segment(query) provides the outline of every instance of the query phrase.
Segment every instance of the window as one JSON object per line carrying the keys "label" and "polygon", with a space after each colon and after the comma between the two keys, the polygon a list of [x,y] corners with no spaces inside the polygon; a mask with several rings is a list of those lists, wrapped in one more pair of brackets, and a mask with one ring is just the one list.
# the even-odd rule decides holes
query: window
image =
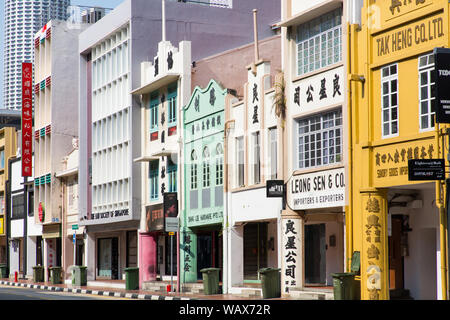
{"label": "window", "polygon": [[237,179],[238,187],[244,186],[244,141],[243,137],[238,137],[236,139],[237,168]]}
{"label": "window", "polygon": [[270,129],[269,130],[269,147],[270,167],[270,171],[269,173],[270,179],[277,179],[277,128],[272,128]]}
{"label": "window", "polygon": [[150,104],[150,132],[154,132],[158,130],[158,107],[159,103],[157,94],[152,94]]}
{"label": "window", "polygon": [[341,25],[342,15],[342,7],[327,14],[321,16],[306,23],[302,24],[297,27],[297,75],[301,75],[327,66],[342,61],[342,29]]}
{"label": "window", "polygon": [[191,188],[192,190],[197,189],[198,186],[197,181],[197,165],[196,160],[197,162],[197,156],[195,151],[194,149],[191,153],[191,166],[190,164],[191,170],[190,168],[191,174]]}
{"label": "window", "polygon": [[22,194],[18,195],[12,196],[12,214],[11,218],[14,219],[23,219],[24,217],[24,196],[25,195]]}
{"label": "window", "polygon": [[325,113],[302,119],[298,121],[298,168],[307,168],[338,163],[342,160],[342,114],[341,110]]}
{"label": "window", "polygon": [[223,156],[223,148],[222,144],[219,143],[216,148],[216,186],[222,185],[223,183],[223,165],[224,161]]}
{"label": "window", "polygon": [[176,125],[176,114],[177,94],[177,87],[176,85],[168,88],[168,127]]}
{"label": "window", "polygon": [[397,65],[396,64],[382,68],[381,82],[382,88],[382,136],[386,138],[387,137],[394,136],[398,134],[398,74]]}
{"label": "window", "polygon": [[156,159],[156,161],[152,161],[150,162],[149,175],[150,195],[150,200],[157,200],[158,198],[158,175],[159,163]]}
{"label": "window", "polygon": [[208,147],[205,147],[203,151],[203,188],[207,188],[210,187],[210,158],[209,160],[210,155]]}
{"label": "window", "polygon": [[0,198],[0,214],[5,214],[5,199],[4,195],[1,195]]}
{"label": "window", "polygon": [[34,191],[28,193],[28,216],[32,217],[33,215],[34,217]]}
{"label": "window", "polygon": [[3,148],[1,151],[0,149],[0,169],[4,169],[5,167],[5,152]]}
{"label": "window", "polygon": [[168,192],[177,192],[177,164],[173,163],[171,159],[168,159],[168,171],[167,169],[168,175]]}
{"label": "window", "polygon": [[261,165],[260,148],[261,150],[260,143],[260,132],[256,132],[252,134],[252,138],[253,142],[252,141],[253,151],[253,183],[258,185],[261,181],[261,175],[260,173]]}
{"label": "window", "polygon": [[434,63],[434,54],[430,54],[425,56],[419,57],[419,91],[420,125],[420,129],[423,130],[434,128],[435,102],[435,84]]}

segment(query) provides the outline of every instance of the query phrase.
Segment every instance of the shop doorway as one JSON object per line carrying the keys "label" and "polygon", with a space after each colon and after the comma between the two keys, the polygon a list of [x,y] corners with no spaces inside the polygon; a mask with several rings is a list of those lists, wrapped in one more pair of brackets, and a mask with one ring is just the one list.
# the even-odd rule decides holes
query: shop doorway
{"label": "shop doorway", "polygon": [[75,260],[76,265],[81,266],[85,265],[84,264],[84,240],[82,239],[77,239],[76,242],[76,262]]}
{"label": "shop doorway", "polygon": [[[197,233],[197,277],[199,280],[202,279],[202,274],[200,270],[213,267],[217,268],[221,266],[220,253],[221,237],[219,237],[219,233],[215,230],[216,231],[202,231]],[[166,247],[170,250],[170,241]],[[219,282],[221,279],[221,272],[219,276]],[[169,272],[170,275],[170,269]]]}
{"label": "shop doorway", "polygon": [[313,224],[311,225],[305,225],[305,283],[311,285],[325,285],[326,281],[326,249],[325,228],[325,224]]}
{"label": "shop doorway", "polygon": [[106,238],[98,239],[98,273],[97,275],[99,279],[109,279],[116,280],[119,278],[118,275],[118,237],[112,238]]}
{"label": "shop doorway", "polygon": [[267,267],[267,251],[268,223],[264,222],[262,223],[249,223],[244,226],[244,281],[260,281],[259,269]]}
{"label": "shop doorway", "polygon": [[208,268],[213,267],[212,262],[213,264],[212,253],[212,235],[209,233],[201,233],[197,235],[197,275],[198,279],[202,279],[202,273],[199,271],[204,268]]}
{"label": "shop doorway", "polygon": [[404,261],[402,253],[402,233],[403,215],[393,215],[391,218],[391,236],[388,237],[389,245],[388,249],[389,259],[389,280],[390,290],[400,290],[404,289]]}
{"label": "shop doorway", "polygon": [[43,265],[43,240],[42,236],[37,236],[36,241],[36,265],[44,266]]}
{"label": "shop doorway", "polygon": [[[165,274],[167,275],[171,275],[171,261],[172,263],[172,272],[174,276],[177,275],[177,257],[176,238],[177,240],[176,234],[172,236],[167,235],[165,238]],[[172,239],[172,259],[171,256],[171,237]]]}

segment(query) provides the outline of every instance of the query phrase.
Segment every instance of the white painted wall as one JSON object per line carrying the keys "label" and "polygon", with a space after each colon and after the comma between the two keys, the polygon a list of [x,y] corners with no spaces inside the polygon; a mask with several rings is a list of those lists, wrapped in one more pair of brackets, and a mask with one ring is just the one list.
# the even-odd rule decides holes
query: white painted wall
{"label": "white painted wall", "polygon": [[254,189],[245,191],[232,193],[230,197],[232,198],[230,211],[231,215],[231,224],[233,225],[238,222],[256,221],[258,220],[275,219],[279,216],[282,206],[281,198],[266,198],[266,190],[265,186],[262,188]]}
{"label": "white painted wall", "polygon": [[409,251],[409,256],[404,258],[404,268],[405,288],[410,290],[410,295],[415,299],[437,299],[441,291],[440,276],[440,269],[439,222],[439,215],[434,203],[435,199],[434,190],[423,190],[420,195],[423,200],[423,208],[419,209],[409,210],[409,223],[412,231],[408,233]]}
{"label": "white painted wall", "polygon": [[292,0],[292,14],[293,16],[300,13],[308,10],[314,7],[318,6],[323,3],[327,2],[329,1],[319,0],[310,0],[306,1],[296,0]]}
{"label": "white painted wall", "polygon": [[[243,259],[243,243],[244,235],[243,233],[244,227],[241,225],[230,228],[230,234],[229,239],[230,243],[229,248],[230,252],[228,261],[230,274],[229,280],[231,285],[230,287],[243,283],[243,272],[244,268]],[[232,288],[229,288],[230,292],[233,293]]]}
{"label": "white painted wall", "polygon": [[[333,284],[333,280],[331,274],[344,272],[343,253],[344,244],[343,231],[343,224],[336,222],[328,222],[325,227],[326,233],[326,243],[327,247],[326,254],[326,275],[327,273],[326,282],[327,285],[332,286]],[[336,235],[336,246],[332,247],[330,245],[330,236]]]}

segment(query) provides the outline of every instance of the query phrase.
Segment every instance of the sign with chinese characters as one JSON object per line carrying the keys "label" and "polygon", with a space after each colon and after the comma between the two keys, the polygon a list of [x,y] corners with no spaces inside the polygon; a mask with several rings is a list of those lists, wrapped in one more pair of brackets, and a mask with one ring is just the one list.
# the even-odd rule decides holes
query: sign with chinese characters
{"label": "sign with chinese characters", "polygon": [[302,230],[301,220],[297,218],[288,218],[282,220],[282,270],[281,277],[282,293],[289,293],[289,288],[294,287],[298,287],[302,285],[302,270],[301,266],[302,260],[301,242]]}
{"label": "sign with chinese characters", "polygon": [[398,144],[378,147],[374,148],[372,161],[374,165],[374,169],[372,173],[375,185],[377,187],[408,184],[408,161],[414,159],[420,160],[429,159],[434,159],[437,155],[437,149],[432,138],[428,140],[410,141]]}
{"label": "sign with chinese characters", "polygon": [[436,103],[435,107],[436,113],[436,123],[450,123],[450,90],[448,90],[448,85],[450,78],[450,49],[446,48],[434,48],[434,55],[435,67],[434,71],[435,77]]}
{"label": "sign with chinese characters", "polygon": [[387,210],[386,195],[376,193],[368,193],[363,196],[362,218],[363,234],[363,241],[362,252],[361,287],[365,281],[366,290],[363,290],[361,298],[365,300],[381,300],[386,299],[386,293],[388,293],[388,276],[389,272],[386,248],[387,248],[387,230],[386,226]]}
{"label": "sign with chinese characters", "polygon": [[146,209],[147,232],[152,231],[159,231],[164,229],[164,211],[163,204],[157,204],[155,205],[147,206]]}
{"label": "sign with chinese characters", "polygon": [[344,103],[345,88],[344,90],[344,67],[339,67],[298,81],[293,84],[293,94],[291,98],[294,114],[301,112],[313,111],[318,108]]}
{"label": "sign with chinese characters", "polygon": [[303,210],[321,208],[345,206],[346,204],[345,189],[345,168],[340,168],[338,169],[326,170],[312,173],[294,176],[290,181],[288,185],[288,202],[290,207],[294,210]]}
{"label": "sign with chinese characters", "polygon": [[22,177],[32,177],[32,140],[33,134],[32,130],[33,124],[32,92],[32,77],[33,69],[31,63],[22,63]]}
{"label": "sign with chinese characters", "polygon": [[184,258],[184,264],[183,268],[185,273],[188,273],[192,271],[192,263],[191,256],[193,256],[194,248],[192,247],[193,245],[192,236],[194,236],[190,233],[186,232],[185,234],[184,232],[184,244],[183,248]]}
{"label": "sign with chinese characters", "polygon": [[384,10],[383,15],[385,18],[385,22],[390,20],[404,15],[426,6],[432,4],[433,0],[388,0],[384,6]]}
{"label": "sign with chinese characters", "polygon": [[429,159],[417,160],[413,159],[408,161],[408,179],[411,181],[437,180],[445,180],[445,163],[444,159]]}

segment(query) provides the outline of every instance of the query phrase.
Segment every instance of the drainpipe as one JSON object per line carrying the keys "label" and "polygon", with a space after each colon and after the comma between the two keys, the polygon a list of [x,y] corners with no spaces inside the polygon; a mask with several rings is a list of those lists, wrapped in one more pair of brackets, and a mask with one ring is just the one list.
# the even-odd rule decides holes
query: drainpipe
{"label": "drainpipe", "polygon": [[[351,257],[353,253],[353,184],[353,136],[352,125],[353,115],[352,117],[353,99],[351,85],[351,81],[352,80],[348,79],[348,103],[347,110],[348,114],[347,117],[348,121],[347,125],[349,138],[348,141],[348,173],[349,177],[348,182],[348,192],[349,204],[347,207],[346,217],[345,221],[346,225],[347,251],[347,259],[346,263],[347,271],[350,271],[350,262],[349,257]],[[351,52],[352,45],[351,41],[352,37],[351,30],[351,26],[349,23],[347,26],[347,42],[348,46],[347,51],[347,64],[348,68],[347,72],[349,76],[352,74],[351,56]]]}
{"label": "drainpipe", "polygon": [[23,279],[26,279],[27,273],[27,234],[28,206],[28,185],[27,187],[28,178],[26,175],[24,178],[24,187],[23,191],[24,197],[24,216],[23,229],[24,227],[23,234],[24,243],[23,248],[24,253],[23,264],[24,262],[23,271]]}
{"label": "drainpipe", "polygon": [[[446,247],[446,228],[445,230],[446,222],[445,209],[441,193],[441,181],[437,180],[435,183],[436,201],[436,205],[439,210],[440,232],[440,246],[441,254],[440,252],[441,272],[442,300],[447,300],[447,275],[446,256],[447,252]],[[435,122],[435,142],[438,148],[438,159],[440,156],[440,151],[439,144],[440,132],[439,123]],[[443,159],[444,157],[442,153]]]}

